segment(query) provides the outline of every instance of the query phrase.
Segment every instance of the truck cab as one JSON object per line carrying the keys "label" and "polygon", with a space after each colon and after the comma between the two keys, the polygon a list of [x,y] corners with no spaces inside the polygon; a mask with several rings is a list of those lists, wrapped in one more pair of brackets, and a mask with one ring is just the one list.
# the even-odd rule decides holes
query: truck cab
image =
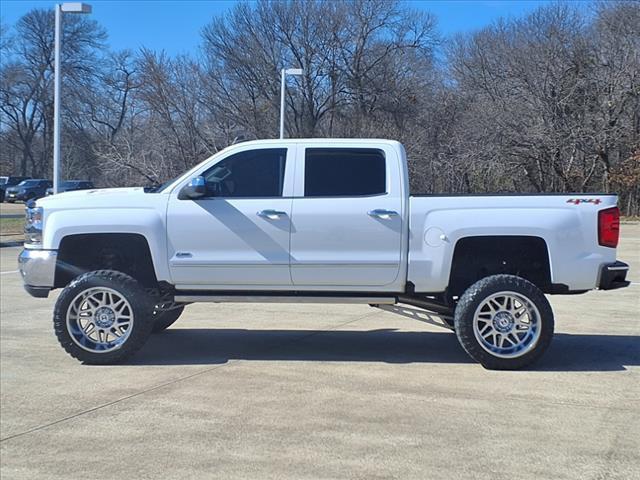
{"label": "truck cab", "polygon": [[169,195],[167,214],[168,266],[173,283],[180,290],[216,289],[223,290],[306,290],[401,291],[406,280],[407,204],[403,150],[398,142],[370,141],[364,149],[362,143],[343,141],[328,149],[326,141],[300,143],[279,141],[242,145],[220,162],[202,167],[177,183],[172,190],[180,192],[194,180],[205,183],[202,191]]}

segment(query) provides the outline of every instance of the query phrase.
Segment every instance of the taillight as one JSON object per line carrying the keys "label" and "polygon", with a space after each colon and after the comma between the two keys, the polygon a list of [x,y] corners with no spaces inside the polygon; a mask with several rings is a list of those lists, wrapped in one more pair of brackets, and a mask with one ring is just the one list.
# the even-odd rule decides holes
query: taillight
{"label": "taillight", "polygon": [[618,207],[613,207],[598,212],[598,239],[599,245],[613,248],[617,247],[619,238],[620,212]]}

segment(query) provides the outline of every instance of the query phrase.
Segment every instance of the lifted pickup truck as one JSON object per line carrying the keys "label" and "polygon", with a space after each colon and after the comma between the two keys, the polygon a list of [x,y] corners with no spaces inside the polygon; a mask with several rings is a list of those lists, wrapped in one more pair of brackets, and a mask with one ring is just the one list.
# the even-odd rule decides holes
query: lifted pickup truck
{"label": "lifted pickup truck", "polygon": [[403,303],[435,313],[454,331],[466,352],[488,369],[516,369],[536,361],[551,343],[555,317],[544,294],[568,294],[626,286],[627,264],[615,260],[620,226],[615,194],[528,195],[410,195],[404,146],[395,141],[294,139],[245,142],[226,148],[178,178],[154,190],[130,188],[69,192],[41,199],[27,207],[26,242],[18,261],[28,293],[45,298],[52,289],[63,288],[54,308],[54,328],[61,345],[71,356],[90,364],[119,362],[139,349],[151,333],[162,331],[178,319],[186,304],[194,302],[315,302],[360,303],[376,306]]}

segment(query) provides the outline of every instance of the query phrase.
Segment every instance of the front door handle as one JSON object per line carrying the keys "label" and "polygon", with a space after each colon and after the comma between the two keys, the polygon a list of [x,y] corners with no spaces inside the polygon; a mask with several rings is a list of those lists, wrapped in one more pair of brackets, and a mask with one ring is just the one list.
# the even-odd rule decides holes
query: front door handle
{"label": "front door handle", "polygon": [[279,211],[271,209],[268,209],[257,212],[258,217],[266,218],[272,220],[276,220],[280,218],[281,217],[286,216],[286,212],[282,211]]}
{"label": "front door handle", "polygon": [[383,209],[375,209],[368,212],[368,215],[374,217],[386,220],[392,218],[390,217],[398,216],[398,213],[395,211]]}

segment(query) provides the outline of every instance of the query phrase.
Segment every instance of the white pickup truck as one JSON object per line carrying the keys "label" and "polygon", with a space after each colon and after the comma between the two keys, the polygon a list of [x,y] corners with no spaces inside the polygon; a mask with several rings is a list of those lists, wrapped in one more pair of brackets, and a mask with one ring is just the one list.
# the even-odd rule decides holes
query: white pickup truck
{"label": "white pickup truck", "polygon": [[536,361],[550,344],[554,328],[553,312],[544,294],[567,294],[626,286],[627,264],[616,260],[620,218],[615,194],[527,195],[410,195],[406,155],[403,146],[395,141],[371,139],[294,139],[254,141],[238,144],[221,151],[178,178],[156,189],[126,188],[69,192],[38,200],[27,207],[26,242],[18,261],[28,293],[45,298],[52,289],[63,288],[54,308],[54,328],[61,345],[72,356],[86,363],[103,364],[120,361],[140,348],[151,333],[164,330],[178,318],[186,304],[197,302],[315,302],[360,303],[376,306],[403,303],[437,314],[453,330],[467,353],[488,369],[516,369]]}

